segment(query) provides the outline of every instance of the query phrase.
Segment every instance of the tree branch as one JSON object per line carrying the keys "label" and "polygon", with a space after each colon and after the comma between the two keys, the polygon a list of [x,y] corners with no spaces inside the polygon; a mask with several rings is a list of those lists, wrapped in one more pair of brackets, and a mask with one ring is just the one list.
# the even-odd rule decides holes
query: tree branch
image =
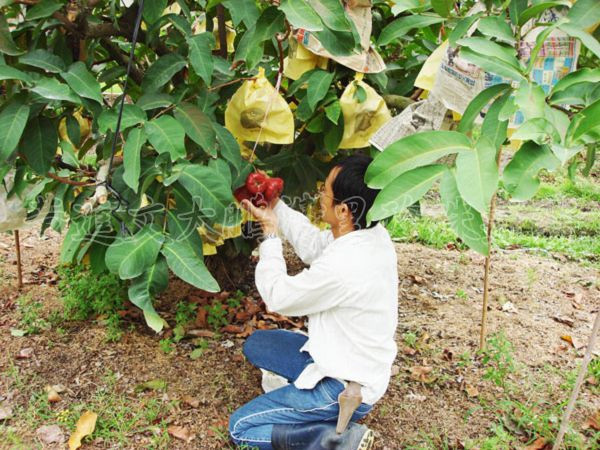
{"label": "tree branch", "polygon": [[[100,41],[107,51],[113,60],[126,67],[129,61],[129,57],[121,53],[120,49],[106,38],[102,38]],[[141,85],[143,79],[143,75],[141,71],[134,65],[132,65],[130,75],[133,80],[139,85]]]}

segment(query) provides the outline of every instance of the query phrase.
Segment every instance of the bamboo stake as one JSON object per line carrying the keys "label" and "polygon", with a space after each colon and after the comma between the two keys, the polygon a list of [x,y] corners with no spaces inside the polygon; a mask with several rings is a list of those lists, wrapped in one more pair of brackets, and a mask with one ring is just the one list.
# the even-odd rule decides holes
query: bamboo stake
{"label": "bamboo stake", "polygon": [[20,243],[19,232],[18,230],[14,230],[14,235],[16,248],[17,266],[17,282],[18,288],[19,290],[23,288],[22,268],[21,257]]}
{"label": "bamboo stake", "polygon": [[575,385],[568,403],[561,420],[561,423],[557,437],[553,446],[552,450],[558,450],[562,443],[569,421],[569,419],[574,409],[578,395],[587,372],[588,366],[591,360],[593,350],[597,337],[600,326],[600,311],[597,311],[594,324],[588,343],[585,355],[583,359]]}

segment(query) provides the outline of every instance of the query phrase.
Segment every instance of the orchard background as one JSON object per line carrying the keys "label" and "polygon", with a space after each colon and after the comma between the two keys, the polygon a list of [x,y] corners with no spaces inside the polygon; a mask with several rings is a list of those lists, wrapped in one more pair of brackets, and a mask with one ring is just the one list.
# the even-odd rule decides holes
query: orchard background
{"label": "orchard background", "polygon": [[[397,243],[400,279],[399,356],[388,395],[365,422],[377,432],[379,448],[545,448],[553,443],[599,305],[600,189],[596,151],[600,137],[600,4],[596,1],[373,1],[303,0],[145,1],[138,30],[139,1],[0,0],[0,78],[1,82],[0,147],[4,199],[18,208],[3,230],[21,228],[24,286],[17,291],[15,242],[10,234],[2,236],[1,337],[0,448],[61,445],[75,429],[79,418],[95,423],[95,431],[83,441],[90,448],[228,448],[227,414],[259,392],[259,376],[242,360],[240,343],[255,329],[304,327],[304,320],[267,313],[253,285],[253,225],[239,211],[232,193],[257,168],[285,180],[284,198],[320,225],[314,194],[330,169],[339,159],[359,151],[375,157],[366,182],[382,190],[368,217],[383,220]],[[439,92],[422,87],[425,61],[446,44],[451,58],[460,58],[494,78],[459,110],[444,115],[442,130],[421,131],[395,140],[382,152],[368,143],[379,127],[425,98],[434,101]],[[600,434],[600,360],[592,359],[565,442],[572,448],[595,448]],[[552,38],[576,48],[577,64],[545,81],[535,77],[537,61],[547,57]],[[352,11],[369,11],[367,37]],[[322,52],[319,57],[298,44],[314,45],[315,38]],[[302,264],[287,254],[292,274]]]}

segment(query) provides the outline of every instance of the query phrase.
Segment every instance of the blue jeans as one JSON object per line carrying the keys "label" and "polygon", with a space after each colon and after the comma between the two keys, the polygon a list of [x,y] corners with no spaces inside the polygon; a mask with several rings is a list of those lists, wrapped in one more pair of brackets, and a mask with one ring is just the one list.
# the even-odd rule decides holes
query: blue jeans
{"label": "blue jeans", "polygon": [[[238,409],[231,415],[229,423],[229,432],[235,444],[248,448],[271,449],[271,434],[274,424],[293,424],[326,421],[336,422],[339,410],[338,395],[344,390],[344,385],[338,380],[331,378],[324,378],[312,389],[298,389],[291,383],[280,388],[257,397]],[[255,366],[275,373],[293,382],[313,360],[308,353],[299,351],[308,338],[304,335],[285,330],[257,330],[244,343],[243,351],[247,359]],[[351,418],[353,422],[363,417],[372,409],[372,405],[362,403]]]}

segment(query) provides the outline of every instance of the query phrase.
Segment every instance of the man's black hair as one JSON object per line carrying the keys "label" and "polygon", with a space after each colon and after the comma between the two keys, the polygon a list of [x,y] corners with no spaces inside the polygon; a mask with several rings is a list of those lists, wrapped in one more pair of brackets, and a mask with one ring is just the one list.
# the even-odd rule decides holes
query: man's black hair
{"label": "man's black hair", "polygon": [[[333,195],[335,204],[344,203],[348,206],[351,212],[355,229],[362,229],[367,228],[366,217],[379,191],[368,187],[364,180],[365,175],[368,165],[372,162],[372,158],[364,155],[352,155],[341,162],[335,167],[341,167],[332,184]],[[373,221],[368,228],[375,226],[379,222]]]}

